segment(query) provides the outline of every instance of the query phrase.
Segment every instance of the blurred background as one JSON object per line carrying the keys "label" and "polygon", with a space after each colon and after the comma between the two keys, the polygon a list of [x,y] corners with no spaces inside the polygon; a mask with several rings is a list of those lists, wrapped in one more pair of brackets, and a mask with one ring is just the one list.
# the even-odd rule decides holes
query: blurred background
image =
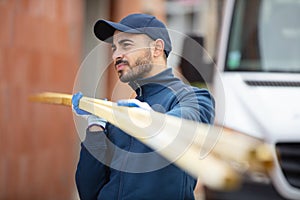
{"label": "blurred background", "polygon": [[[78,199],[74,177],[79,152],[80,140],[75,129],[71,109],[67,107],[32,103],[28,101],[28,96],[35,93],[47,91],[68,93],[72,93],[77,71],[85,57],[99,42],[93,34],[93,25],[100,18],[117,21],[131,13],[140,12],[153,14],[166,23],[168,28],[190,35],[202,44],[213,59],[215,55],[215,45],[219,30],[224,0],[124,0],[0,0],[0,113],[0,199]],[[116,90],[117,78],[112,68],[107,68],[105,75],[105,81],[100,88],[102,95],[114,100],[119,98],[126,94],[125,90]],[[108,59],[108,54],[99,54],[99,59],[104,61]],[[180,44],[184,49],[184,41],[175,41]],[[185,63],[179,61],[178,66]]]}

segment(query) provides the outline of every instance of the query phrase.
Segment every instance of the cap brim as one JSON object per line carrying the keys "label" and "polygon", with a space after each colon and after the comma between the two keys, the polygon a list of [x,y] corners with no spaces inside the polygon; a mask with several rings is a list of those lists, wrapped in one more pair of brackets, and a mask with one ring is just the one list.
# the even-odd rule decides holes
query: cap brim
{"label": "cap brim", "polygon": [[112,37],[115,31],[118,30],[122,32],[135,33],[142,33],[136,29],[131,28],[122,24],[109,21],[105,20],[100,20],[98,21],[97,21],[94,27],[94,33],[97,38],[103,41],[111,43],[112,41]]}

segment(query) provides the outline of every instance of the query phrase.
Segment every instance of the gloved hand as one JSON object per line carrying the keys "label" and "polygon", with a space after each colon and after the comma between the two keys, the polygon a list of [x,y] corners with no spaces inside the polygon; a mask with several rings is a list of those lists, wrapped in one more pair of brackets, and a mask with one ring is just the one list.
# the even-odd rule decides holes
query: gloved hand
{"label": "gloved hand", "polygon": [[88,127],[93,126],[91,125],[96,125],[100,126],[104,129],[106,125],[107,121],[104,119],[94,115],[86,111],[80,109],[79,106],[80,99],[84,96],[83,95],[81,92],[77,92],[79,93],[75,93],[72,97],[72,109],[73,111],[76,115],[81,117],[87,120],[88,122]]}
{"label": "gloved hand", "polygon": [[73,112],[75,112],[77,116],[88,117],[86,116],[90,115],[92,114],[88,112],[80,109],[79,106],[80,99],[83,97],[83,94],[80,92],[76,93],[72,96],[72,106]]}
{"label": "gloved hand", "polygon": [[138,107],[143,109],[146,110],[152,110],[152,109],[148,103],[139,101],[138,99],[128,99],[124,100],[121,100],[117,101],[117,105],[120,106],[134,107]]}

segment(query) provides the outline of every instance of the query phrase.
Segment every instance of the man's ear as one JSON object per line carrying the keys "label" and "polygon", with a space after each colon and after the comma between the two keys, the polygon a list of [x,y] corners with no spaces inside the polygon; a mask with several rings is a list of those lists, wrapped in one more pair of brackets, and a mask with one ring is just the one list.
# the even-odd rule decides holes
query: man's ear
{"label": "man's ear", "polygon": [[156,41],[155,39],[154,47],[154,51],[153,56],[157,57],[163,55],[164,55],[164,41],[161,39],[157,39]]}

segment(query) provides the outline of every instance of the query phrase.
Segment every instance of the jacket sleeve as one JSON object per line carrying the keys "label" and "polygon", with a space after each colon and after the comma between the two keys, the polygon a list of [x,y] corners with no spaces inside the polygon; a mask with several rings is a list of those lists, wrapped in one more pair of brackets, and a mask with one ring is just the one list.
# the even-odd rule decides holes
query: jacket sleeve
{"label": "jacket sleeve", "polygon": [[171,115],[190,120],[206,123],[211,124],[214,122],[215,112],[215,104],[214,99],[208,91],[203,89],[193,88],[184,88],[176,94],[176,99],[174,107],[170,110],[167,114]]}
{"label": "jacket sleeve", "polygon": [[108,173],[108,169],[105,164],[105,159],[107,148],[106,140],[106,136],[103,131],[99,132],[91,132],[87,131],[85,140],[81,144],[81,148],[79,161],[77,167],[75,178],[76,180],[76,184],[79,194],[81,200],[90,200],[97,199],[98,194],[101,189],[107,181]]}

